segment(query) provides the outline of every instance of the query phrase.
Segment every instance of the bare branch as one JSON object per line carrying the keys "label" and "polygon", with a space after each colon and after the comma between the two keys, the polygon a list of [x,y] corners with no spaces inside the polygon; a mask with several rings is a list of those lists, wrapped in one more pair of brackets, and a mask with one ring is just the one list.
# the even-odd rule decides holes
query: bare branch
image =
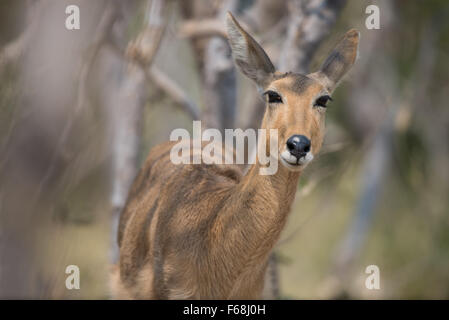
{"label": "bare branch", "polygon": [[[204,99],[207,103],[204,112],[203,119],[206,127],[215,128],[222,131],[226,128],[233,128],[235,125],[236,97],[236,77],[235,70],[228,42],[222,38],[215,37],[209,40],[205,51],[204,64]],[[227,11],[236,11],[237,5],[237,0],[231,0],[223,3],[217,15],[218,20],[223,21]]]}
{"label": "bare branch", "polygon": [[157,86],[160,89],[176,103],[180,107],[188,113],[193,120],[199,120],[201,115],[198,107],[190,98],[180,86],[161,71],[157,67],[153,66],[152,68],[147,70],[148,75],[146,76],[151,79],[153,84]]}
{"label": "bare branch", "polygon": [[183,38],[189,38],[204,37],[217,36],[226,39],[227,37],[224,27],[223,22],[216,19],[204,19],[200,20],[190,19],[192,20],[187,20],[182,23],[179,29],[179,35]]}
{"label": "bare branch", "polygon": [[149,70],[159,48],[167,25],[167,17],[171,10],[172,1],[156,0],[148,0],[144,28],[139,34],[136,39],[129,44],[126,50],[124,49],[126,45],[111,39],[110,43],[127,66],[126,71],[120,70],[123,80],[116,84],[116,92],[110,94],[110,104],[112,112],[112,125],[113,163],[111,199],[112,209],[112,216],[110,256],[111,262],[115,263],[118,258],[118,248],[116,237],[120,214],[125,204],[128,191],[137,171],[138,165],[137,161],[141,137],[142,119],[142,111],[147,99],[147,90],[146,83],[150,79]]}
{"label": "bare branch", "polygon": [[114,43],[110,42],[109,44],[114,51],[121,57],[127,57],[128,60],[141,70],[144,74],[146,81],[157,87],[165,93],[178,107],[186,112],[193,120],[197,120],[201,119],[201,112],[198,106],[179,85],[158,68],[156,66],[146,67],[146,64],[139,59],[132,55],[131,56],[127,56],[128,51],[126,52],[119,47]]}
{"label": "bare branch", "polygon": [[[227,35],[224,26],[223,22],[215,18],[210,19],[192,19],[184,21],[181,25],[179,29],[179,36],[182,38],[189,38],[212,37],[220,37],[227,41]],[[259,42],[262,44],[271,41],[281,33],[281,31],[285,29],[287,24],[287,20],[281,20],[269,30],[262,35]],[[245,22],[246,15],[239,18],[239,22],[246,30],[250,29]]]}
{"label": "bare branch", "polygon": [[279,281],[279,273],[277,265],[278,265],[278,256],[274,252],[269,255],[267,270],[265,276],[265,284],[264,289],[262,295],[263,299],[271,300],[280,298]]}
{"label": "bare branch", "polygon": [[168,13],[170,1],[166,4],[159,0],[149,1],[147,5],[146,16],[146,24],[143,30],[139,34],[136,39],[129,44],[127,49],[126,56],[134,61],[139,63],[142,67],[147,68],[151,65],[154,59],[165,31],[167,22],[163,17]]}
{"label": "bare branch", "polygon": [[200,119],[200,111],[198,107],[188,96],[179,85],[156,67],[151,65],[159,47],[167,24],[167,19],[161,18],[166,15],[169,9],[169,3],[162,5],[160,1],[153,1],[148,3],[146,19],[146,26],[138,36],[136,40],[130,43],[126,51],[125,56],[129,59],[131,63],[135,63],[141,68],[145,75],[146,80],[155,85],[171,98],[180,108],[184,110],[190,115],[192,119],[196,120]]}

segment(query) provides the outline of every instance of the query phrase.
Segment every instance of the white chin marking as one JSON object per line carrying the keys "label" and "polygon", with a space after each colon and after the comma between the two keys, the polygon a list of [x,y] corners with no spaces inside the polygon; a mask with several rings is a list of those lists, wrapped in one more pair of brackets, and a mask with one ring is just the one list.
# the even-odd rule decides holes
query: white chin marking
{"label": "white chin marking", "polygon": [[313,154],[309,151],[305,156],[298,159],[294,156],[290,154],[289,150],[285,150],[281,152],[280,157],[282,165],[292,171],[299,171],[304,168],[307,164],[313,160]]}

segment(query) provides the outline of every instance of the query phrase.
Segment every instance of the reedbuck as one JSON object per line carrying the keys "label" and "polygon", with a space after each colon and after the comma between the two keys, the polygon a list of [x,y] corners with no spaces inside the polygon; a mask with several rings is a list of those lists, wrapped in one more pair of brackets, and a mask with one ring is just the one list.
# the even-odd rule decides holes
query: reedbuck
{"label": "reedbuck", "polygon": [[245,175],[240,166],[225,164],[173,164],[170,160],[170,151],[174,142],[159,145],[152,150],[131,188],[125,208],[120,218],[118,241],[120,248],[120,261],[113,274],[113,289],[116,298],[147,299],[249,299],[260,298],[264,283],[264,277],[270,252],[278,239],[284,226],[298,186],[298,180],[304,168],[320,150],[325,130],[326,104],[337,84],[356,61],[359,34],[355,29],[347,32],[325,61],[319,71],[307,75],[277,72],[264,50],[239,24],[232,15],[227,15],[227,31],[234,59],[241,72],[255,82],[266,101],[266,107],[261,129],[278,129],[278,151],[274,158],[279,162],[278,171],[272,175],[260,175],[259,170],[261,165],[257,160]]}

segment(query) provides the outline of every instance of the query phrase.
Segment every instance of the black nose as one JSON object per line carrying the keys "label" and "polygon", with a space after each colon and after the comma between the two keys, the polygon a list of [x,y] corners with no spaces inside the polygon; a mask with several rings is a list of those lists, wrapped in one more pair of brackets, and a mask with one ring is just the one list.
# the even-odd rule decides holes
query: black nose
{"label": "black nose", "polygon": [[299,159],[300,158],[305,156],[310,150],[311,144],[310,140],[306,137],[302,135],[293,135],[288,139],[286,144],[288,149],[292,155]]}

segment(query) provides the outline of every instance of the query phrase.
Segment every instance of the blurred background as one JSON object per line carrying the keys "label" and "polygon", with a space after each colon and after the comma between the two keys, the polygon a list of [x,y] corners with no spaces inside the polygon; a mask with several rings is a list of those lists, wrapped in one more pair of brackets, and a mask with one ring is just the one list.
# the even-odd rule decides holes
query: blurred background
{"label": "blurred background", "polygon": [[[108,267],[118,257],[115,243],[117,218],[124,204],[129,186],[151,147],[168,139],[174,128],[192,128],[192,120],[201,119],[207,126],[218,128],[257,128],[264,110],[253,85],[234,68],[224,30],[224,15],[229,9],[264,47],[279,70],[306,73],[317,68],[340,37],[350,28],[357,28],[361,33],[359,58],[350,74],[335,92],[334,99],[327,112],[327,133],[321,154],[307,169],[298,186],[297,197],[287,225],[271,259],[265,296],[274,299],[385,298],[449,299],[449,77],[449,2],[442,0],[415,1],[297,0],[128,0],[1,0],[0,5],[0,298],[79,299],[108,299]],[[80,266],[81,290],[67,290],[65,269],[69,265]],[[367,30],[365,8],[372,3],[380,8],[380,29]],[[380,290],[367,290],[365,268],[373,264],[380,268]],[[66,6],[79,5],[81,29],[66,30]]]}

